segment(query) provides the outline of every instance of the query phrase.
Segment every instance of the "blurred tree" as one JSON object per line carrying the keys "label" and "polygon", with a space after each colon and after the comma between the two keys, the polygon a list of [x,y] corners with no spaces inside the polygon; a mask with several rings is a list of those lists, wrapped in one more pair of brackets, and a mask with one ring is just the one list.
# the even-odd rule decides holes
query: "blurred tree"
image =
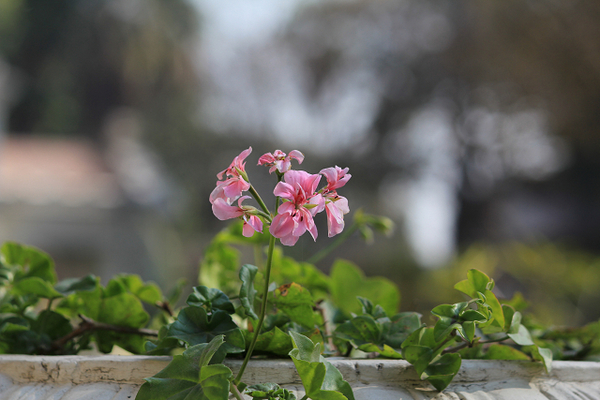
{"label": "blurred tree", "polygon": [[62,0],[49,2],[37,0],[0,1],[0,55],[21,76],[22,92],[10,111],[8,130],[12,132],[31,132],[84,135],[98,139],[106,116],[115,108],[126,106],[140,110],[146,119],[154,116],[157,110],[172,106],[172,99],[179,103],[196,97],[197,81],[189,58],[187,46],[197,25],[197,18],[192,8],[185,0],[163,1]]}

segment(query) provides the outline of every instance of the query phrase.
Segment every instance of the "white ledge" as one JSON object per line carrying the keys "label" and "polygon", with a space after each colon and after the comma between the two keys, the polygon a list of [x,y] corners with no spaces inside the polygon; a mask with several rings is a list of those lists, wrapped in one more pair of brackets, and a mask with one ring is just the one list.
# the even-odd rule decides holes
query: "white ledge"
{"label": "white ledge", "polygon": [[[554,361],[551,374],[546,374],[540,363],[521,361],[463,360],[461,369],[449,387],[442,393],[437,392],[426,382],[420,380],[411,365],[401,360],[383,360],[329,359],[341,372],[354,389],[357,400],[444,399],[474,400],[479,399],[527,399],[533,400],[588,399],[600,399],[600,363]],[[133,399],[144,379],[157,373],[169,363],[171,357],[139,356],[41,356],[2,355],[0,359],[0,400],[32,399],[41,400],[45,399],[62,400],[95,399],[120,400]],[[291,360],[252,360],[243,379],[248,384],[274,382],[296,392],[299,399],[303,394],[302,385]],[[240,367],[241,361],[233,360],[226,363],[235,371]]]}

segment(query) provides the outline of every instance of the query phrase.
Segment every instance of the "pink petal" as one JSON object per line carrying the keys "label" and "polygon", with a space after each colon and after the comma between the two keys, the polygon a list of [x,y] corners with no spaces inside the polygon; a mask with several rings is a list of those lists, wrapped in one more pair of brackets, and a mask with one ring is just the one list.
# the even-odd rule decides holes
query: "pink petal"
{"label": "pink petal", "polygon": [[273,191],[274,195],[291,201],[294,201],[296,196],[297,191],[294,186],[286,182],[278,182]]}
{"label": "pink petal", "polygon": [[263,225],[262,220],[258,217],[254,215],[250,215],[249,217],[244,216],[243,232],[243,236],[248,237],[252,237],[255,231],[261,233],[262,233]]}
{"label": "pink petal", "polygon": [[235,218],[243,215],[243,211],[237,206],[233,206],[229,205],[225,199],[221,198],[217,198],[212,205],[212,209],[215,216],[220,220],[225,220]]}
{"label": "pink petal", "polygon": [[300,165],[303,161],[304,159],[304,155],[299,151],[297,150],[292,150],[289,154],[289,158],[294,159],[296,159]]}
{"label": "pink petal", "polygon": [[284,214],[279,214],[273,218],[273,220],[269,229],[270,233],[275,237],[281,239],[290,235],[296,225],[290,213],[282,213]]}

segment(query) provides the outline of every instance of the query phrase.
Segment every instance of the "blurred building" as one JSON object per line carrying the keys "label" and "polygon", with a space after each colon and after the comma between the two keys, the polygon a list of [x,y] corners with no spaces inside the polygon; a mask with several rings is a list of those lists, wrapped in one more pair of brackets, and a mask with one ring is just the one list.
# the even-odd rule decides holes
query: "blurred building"
{"label": "blurred building", "polygon": [[162,280],[160,264],[171,258],[167,255],[170,241],[163,238],[169,234],[167,218],[163,212],[173,193],[167,190],[166,179],[158,172],[159,168],[130,140],[129,145],[113,140],[104,151],[92,142],[80,139],[28,136],[5,136],[0,143],[0,241],[15,241],[35,246],[49,253],[56,262],[59,278],[74,277],[92,273],[101,276],[104,281],[116,273],[137,273],[148,279]]}

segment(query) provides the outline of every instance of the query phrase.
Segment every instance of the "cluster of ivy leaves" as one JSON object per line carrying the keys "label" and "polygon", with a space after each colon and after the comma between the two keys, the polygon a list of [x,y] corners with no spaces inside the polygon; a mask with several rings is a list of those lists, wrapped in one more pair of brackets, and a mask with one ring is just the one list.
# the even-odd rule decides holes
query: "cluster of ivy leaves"
{"label": "cluster of ivy leaves", "polygon": [[94,348],[105,353],[112,352],[114,344],[136,354],[144,353],[145,336],[154,334],[147,326],[153,322],[146,310],[149,306],[164,306],[167,302],[157,285],[143,282],[138,275],[117,275],[103,287],[99,278],[92,275],[57,281],[54,263],[49,255],[36,248],[6,241],[0,248],[0,354],[46,354],[55,355],[76,354],[81,351]]}
{"label": "cluster of ivy leaves", "polygon": [[[92,347],[107,353],[116,345],[136,354],[173,355],[173,361],[162,371],[147,380],[137,395],[138,400],[178,398],[227,399],[230,393],[243,393],[256,399],[293,400],[294,394],[272,382],[246,387],[222,361],[227,357],[241,358],[249,348],[258,320],[264,286],[263,270],[265,241],[259,236],[243,238],[240,224],[234,224],[216,236],[206,251],[200,267],[201,285],[194,287],[181,309],[173,311],[174,298],[166,299],[155,284],[144,282],[136,275],[117,275],[104,286],[93,276],[57,281],[52,259],[38,249],[13,243],[5,243],[0,249],[0,353],[45,354],[73,354]],[[344,259],[335,261],[328,276],[311,264],[284,256],[281,249],[276,248],[267,300],[267,314],[252,354],[275,357],[292,357],[309,399],[354,399],[351,388],[324,355],[371,356],[406,360],[412,364],[420,377],[439,390],[446,388],[458,372],[463,359],[539,360],[549,371],[552,359],[598,360],[600,353],[600,322],[580,328],[559,329],[540,326],[522,314],[525,303],[521,297],[501,301],[494,293],[494,281],[478,270],[468,271],[467,279],[454,285],[466,297],[464,302],[439,305],[430,312],[436,323],[426,326],[420,313],[399,311],[400,293],[392,282],[384,278],[366,277],[358,267]],[[241,263],[242,254],[255,254],[255,265]]]}

